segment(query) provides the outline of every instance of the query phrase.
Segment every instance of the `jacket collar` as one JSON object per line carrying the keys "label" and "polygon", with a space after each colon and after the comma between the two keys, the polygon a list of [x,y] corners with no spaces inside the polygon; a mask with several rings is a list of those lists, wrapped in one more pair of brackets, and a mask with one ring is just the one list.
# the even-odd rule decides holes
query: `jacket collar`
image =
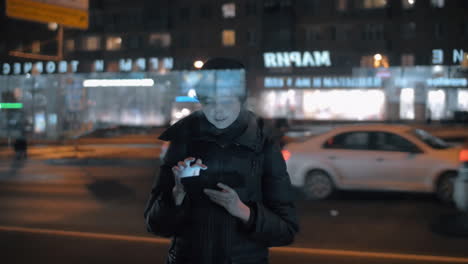
{"label": "jacket collar", "polygon": [[[260,134],[258,128],[257,120],[255,116],[252,112],[248,110],[242,109],[237,120],[234,122],[241,122],[241,124],[237,124],[235,125],[246,126],[241,133],[233,138],[232,141],[235,145],[240,145],[251,149],[255,151],[259,149],[261,141],[260,138]],[[202,140],[211,141],[217,141],[215,134],[217,133],[213,133],[213,126],[206,118],[201,111],[197,111],[197,115],[200,124],[200,128],[195,138]]]}

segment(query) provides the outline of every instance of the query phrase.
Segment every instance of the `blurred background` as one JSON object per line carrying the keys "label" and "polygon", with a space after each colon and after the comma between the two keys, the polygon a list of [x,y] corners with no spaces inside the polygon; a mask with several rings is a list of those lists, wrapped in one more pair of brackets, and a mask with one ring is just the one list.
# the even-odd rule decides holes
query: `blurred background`
{"label": "blurred background", "polygon": [[[273,135],[281,145],[294,188],[302,229],[293,246],[272,250],[271,263],[468,263],[467,175],[465,171],[468,134],[468,0],[454,0],[186,0],[0,0],[0,201],[0,258],[9,263],[114,262],[163,263],[169,241],[146,234],[143,218],[143,209],[153,181],[158,178],[158,166],[169,145],[156,139],[165,128],[199,108],[194,89],[207,75],[220,73],[199,71],[207,59],[214,57],[231,57],[247,66],[240,82],[248,94],[247,107],[271,124]],[[455,189],[461,202],[454,199]]]}

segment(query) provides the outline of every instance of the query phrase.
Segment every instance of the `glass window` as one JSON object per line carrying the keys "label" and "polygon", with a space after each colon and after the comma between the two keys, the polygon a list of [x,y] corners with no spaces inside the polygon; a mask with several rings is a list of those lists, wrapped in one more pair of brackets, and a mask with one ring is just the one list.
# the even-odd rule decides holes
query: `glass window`
{"label": "glass window", "polygon": [[434,26],[434,34],[435,38],[442,38],[444,34],[444,30],[443,25],[442,23],[435,23]]}
{"label": "glass window", "polygon": [[253,46],[256,45],[257,41],[257,37],[256,32],[255,30],[248,30],[247,33],[247,42],[249,46]]}
{"label": "glass window", "polygon": [[99,50],[100,48],[100,38],[97,36],[89,36],[91,37],[86,37],[84,40],[83,46],[84,50],[92,51]]}
{"label": "glass window", "polygon": [[33,41],[32,44],[32,48],[31,46],[32,52],[33,53],[40,53],[41,51],[41,45],[40,41]]}
{"label": "glass window", "polygon": [[449,148],[449,146],[446,142],[439,138],[434,136],[426,131],[420,129],[416,129],[412,131],[411,130],[411,134],[415,136],[431,147],[437,149],[444,149]]}
{"label": "glass window", "polygon": [[417,0],[402,0],[402,5],[404,9],[410,9],[414,8],[416,1]]}
{"label": "glass window", "polygon": [[402,90],[401,88],[400,99],[400,118],[403,119],[413,120],[415,118],[414,109],[414,89],[412,88],[403,88]]}
{"label": "glass window", "polygon": [[446,96],[445,92],[441,89],[437,90],[431,90],[429,91],[427,97],[428,109],[428,116],[433,120],[439,120],[445,117],[446,100]]}
{"label": "glass window", "polygon": [[414,66],[415,64],[415,58],[414,54],[402,54],[401,57],[401,66]]}
{"label": "glass window", "polygon": [[438,8],[443,8],[445,5],[445,0],[431,0],[431,6]]}
{"label": "glass window", "polygon": [[334,137],[327,140],[324,145],[325,148],[344,149],[350,149],[365,150],[369,149],[369,132],[348,132],[346,133],[340,134]]}
{"label": "glass window", "polygon": [[187,7],[183,7],[179,9],[179,16],[181,20],[185,20],[189,19],[190,15],[190,9]]}
{"label": "glass window", "polygon": [[255,2],[250,2],[246,3],[245,7],[245,11],[247,16],[252,15],[256,15],[257,13],[257,7]]}
{"label": "glass window", "polygon": [[374,132],[373,135],[374,136],[373,141],[373,149],[377,150],[386,151],[409,152],[422,152],[416,145],[412,143],[408,140],[400,136],[393,133],[383,132]]}
{"label": "glass window", "polygon": [[382,40],[384,37],[384,25],[382,24],[366,24],[362,33],[362,39],[365,40]]}
{"label": "glass window", "polygon": [[161,48],[165,47],[169,47],[171,44],[171,37],[169,33],[153,33],[149,35],[148,41],[150,46],[155,47]]}
{"label": "glass window", "polygon": [[347,11],[348,7],[348,0],[336,0],[336,10],[340,12],[343,12]]}
{"label": "glass window", "polygon": [[121,49],[122,38],[118,37],[107,37],[106,42],[106,50],[117,50]]}
{"label": "glass window", "polygon": [[365,9],[369,9],[384,8],[387,6],[387,0],[361,0],[358,4],[361,8]]}
{"label": "glass window", "polygon": [[65,50],[68,51],[74,51],[75,49],[75,41],[72,39],[68,39],[70,40],[66,40],[65,43]]}
{"label": "glass window", "polygon": [[234,18],[236,15],[236,7],[234,3],[227,3],[222,5],[222,10],[223,18]]}
{"label": "glass window", "polygon": [[223,30],[222,33],[222,42],[223,46],[234,46],[236,43],[235,30]]}
{"label": "glass window", "polygon": [[415,37],[416,33],[416,24],[413,22],[408,22],[410,23],[405,23],[401,25],[401,30],[402,38],[405,39],[410,39]]}
{"label": "glass window", "polygon": [[464,111],[468,111],[468,89],[463,89],[458,90],[458,109]]}
{"label": "glass window", "polygon": [[210,18],[212,17],[211,6],[208,4],[202,4],[200,8],[200,17],[205,18]]}

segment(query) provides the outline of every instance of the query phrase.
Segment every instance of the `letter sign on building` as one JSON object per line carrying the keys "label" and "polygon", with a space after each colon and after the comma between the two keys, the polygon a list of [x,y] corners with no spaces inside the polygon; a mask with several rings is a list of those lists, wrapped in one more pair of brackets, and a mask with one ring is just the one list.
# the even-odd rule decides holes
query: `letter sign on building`
{"label": "letter sign on building", "polygon": [[264,61],[264,65],[266,68],[270,68],[289,67],[293,66],[298,67],[319,67],[326,66],[328,67],[332,65],[329,51],[316,51],[310,52],[306,51],[304,52],[294,51],[292,52],[268,52],[263,54]]}

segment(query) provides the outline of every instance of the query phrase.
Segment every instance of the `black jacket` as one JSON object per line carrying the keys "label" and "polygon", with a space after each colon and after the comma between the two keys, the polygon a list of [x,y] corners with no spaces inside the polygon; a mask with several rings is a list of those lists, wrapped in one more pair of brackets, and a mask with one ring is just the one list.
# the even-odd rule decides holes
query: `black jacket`
{"label": "black jacket", "polygon": [[[221,132],[208,122],[202,112],[198,111],[181,120],[166,130],[159,138],[171,143],[160,169],[160,176],[153,186],[144,214],[148,231],[157,235],[173,238],[168,258],[168,263],[268,263],[268,247],[288,245],[293,242],[294,236],[299,230],[292,196],[290,180],[286,170],[286,166],[279,147],[266,133],[261,121],[251,112],[243,110],[236,121],[226,131]],[[216,182],[221,182],[235,189],[242,201],[250,207],[251,215],[247,224],[232,216],[223,208],[210,201],[202,191],[203,188],[215,188]],[[201,158],[203,163],[208,166],[207,170],[201,172],[199,177],[184,178],[182,182],[187,194],[181,206],[175,206],[172,196],[172,189],[174,185],[174,178],[171,168],[179,161],[188,157]]]}

